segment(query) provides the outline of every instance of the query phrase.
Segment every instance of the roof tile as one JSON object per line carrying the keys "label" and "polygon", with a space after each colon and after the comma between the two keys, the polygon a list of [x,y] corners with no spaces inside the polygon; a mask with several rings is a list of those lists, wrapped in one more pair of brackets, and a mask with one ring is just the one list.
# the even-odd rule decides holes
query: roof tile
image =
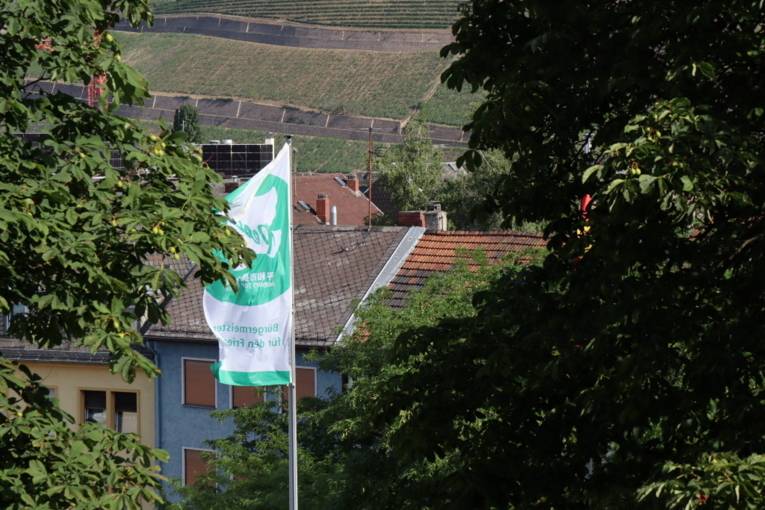
{"label": "roof tile", "polygon": [[489,263],[497,263],[512,253],[522,252],[530,248],[546,246],[545,242],[541,235],[522,233],[510,231],[493,231],[489,232],[471,231],[455,231],[451,232],[432,232],[424,234],[390,283],[391,295],[389,302],[394,307],[404,306],[408,295],[424,286],[429,278],[435,274],[449,271],[458,260],[466,260],[470,269],[476,267],[470,254],[477,251],[483,254]]}

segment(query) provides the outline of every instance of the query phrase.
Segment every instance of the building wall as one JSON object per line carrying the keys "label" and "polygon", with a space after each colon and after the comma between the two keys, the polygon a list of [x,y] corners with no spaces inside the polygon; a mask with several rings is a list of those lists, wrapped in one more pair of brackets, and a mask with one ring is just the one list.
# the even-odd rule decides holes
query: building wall
{"label": "building wall", "polygon": [[109,367],[104,365],[69,363],[56,363],[23,361],[23,363],[40,376],[44,385],[55,390],[59,405],[63,410],[75,417],[76,423],[80,424],[83,420],[81,390],[104,390],[134,392],[138,393],[139,432],[142,442],[148,446],[155,446],[155,401],[154,382],[142,372],[137,372],[133,383],[127,383],[118,375],[111,373]]}
{"label": "building wall", "polygon": [[[211,415],[214,410],[186,405],[182,404],[182,358],[208,359],[218,361],[218,343],[204,342],[154,341],[151,345],[156,354],[158,364],[162,374],[156,381],[158,398],[157,421],[158,446],[169,453],[171,459],[162,465],[162,473],[169,478],[181,481],[183,473],[182,462],[184,448],[209,449],[207,441],[228,436],[233,433],[233,424],[231,420],[219,421]],[[341,391],[342,381],[340,374],[321,371],[317,371],[317,396],[326,398]],[[216,382],[217,410],[231,409],[231,398],[230,386]],[[303,353],[297,352],[297,366],[316,366],[316,364],[304,360]],[[169,487],[166,495],[174,500],[178,498]]]}

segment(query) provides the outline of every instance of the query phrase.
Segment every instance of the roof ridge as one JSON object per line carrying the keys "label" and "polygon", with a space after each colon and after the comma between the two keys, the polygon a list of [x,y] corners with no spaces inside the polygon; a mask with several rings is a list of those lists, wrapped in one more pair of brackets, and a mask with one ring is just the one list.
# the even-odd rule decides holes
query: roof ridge
{"label": "roof ridge", "polygon": [[543,234],[516,231],[512,230],[456,230],[454,231],[426,232],[426,235],[446,236],[450,235],[463,236],[505,236],[530,237],[540,239],[544,238]]}

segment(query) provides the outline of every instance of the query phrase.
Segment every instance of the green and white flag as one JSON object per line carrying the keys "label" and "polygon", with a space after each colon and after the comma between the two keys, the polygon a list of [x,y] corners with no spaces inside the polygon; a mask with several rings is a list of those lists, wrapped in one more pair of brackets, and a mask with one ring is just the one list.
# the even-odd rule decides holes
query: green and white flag
{"label": "green and white flag", "polygon": [[243,266],[232,270],[240,288],[237,293],[221,279],[205,287],[203,304],[206,321],[219,341],[220,359],[214,368],[218,380],[224,384],[244,386],[284,385],[291,382],[292,318],[293,295],[292,266],[293,262],[290,224],[291,208],[291,149],[286,143],[274,160],[252,178],[227,196],[230,208],[228,215],[231,224],[244,238],[248,247],[257,254],[250,267]]}

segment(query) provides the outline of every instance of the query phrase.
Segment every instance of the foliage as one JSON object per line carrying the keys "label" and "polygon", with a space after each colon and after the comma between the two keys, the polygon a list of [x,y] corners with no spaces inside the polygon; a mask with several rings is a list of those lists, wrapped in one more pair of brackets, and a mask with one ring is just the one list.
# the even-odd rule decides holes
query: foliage
{"label": "foliage", "polygon": [[[481,163],[480,151],[497,147],[513,160],[512,172],[500,183],[498,207],[508,221],[544,221],[551,251],[541,267],[529,269],[519,280],[503,280],[476,299],[477,316],[468,329],[456,327],[415,335],[400,347],[401,356],[441,363],[439,377],[410,377],[411,392],[374,402],[380,412],[372,427],[402,424],[389,442],[397,457],[432,461],[458,450],[465,460],[446,491],[429,493],[431,508],[459,507],[458,497],[471,497],[475,508],[693,508],[764,507],[760,456],[765,448],[761,412],[765,358],[763,339],[765,281],[759,268],[765,246],[763,123],[765,52],[763,4],[756,1],[712,2],[571,2],[554,5],[534,0],[511,1],[475,0],[454,29],[456,41],[443,52],[460,56],[444,75],[450,87],[485,88],[488,100],[473,115],[470,147],[464,161],[473,168]],[[431,348],[446,338],[462,339],[460,358]],[[580,213],[579,201],[586,192],[595,200],[586,217]],[[458,374],[471,374],[469,385]]]}
{"label": "foliage", "polygon": [[667,501],[667,509],[695,509],[709,505],[714,508],[745,508],[754,510],[761,507],[760,503],[765,486],[765,457],[759,454],[751,455],[744,459],[729,453],[720,454],[704,454],[700,460],[692,464],[676,464],[668,461],[662,468],[664,479],[649,484],[639,490],[639,499],[645,499],[653,496]]}
{"label": "foliage", "polygon": [[[435,51],[400,53],[287,47],[187,34],[119,32],[116,36],[124,47],[124,60],[146,75],[152,85],[152,90],[223,97],[246,98],[279,104],[318,109],[327,112],[358,114],[378,117],[403,118],[426,94],[444,64]],[[180,64],[184,72],[177,72]]]}
{"label": "foliage", "polygon": [[200,143],[202,140],[198,119],[198,111],[193,105],[185,104],[175,111],[173,122],[173,133],[180,132],[185,134],[186,140],[187,142],[196,143]]}
{"label": "foliage", "polygon": [[434,199],[442,183],[441,155],[431,142],[426,126],[418,121],[412,119],[404,129],[402,144],[389,147],[377,161],[377,167],[384,185],[396,207],[400,210],[415,210],[424,209],[428,202]]}
{"label": "foliage", "polygon": [[[219,420],[233,419],[235,430],[232,436],[210,442],[217,452],[209,458],[210,472],[193,486],[179,489],[184,498],[179,507],[185,510],[204,510],[217,507],[235,510],[288,508],[288,449],[287,414],[273,401],[251,407],[215,412]],[[339,509],[338,491],[343,467],[331,453],[334,447],[333,439],[316,419],[316,411],[325,405],[320,401],[312,399],[299,404],[300,423],[298,429],[298,443],[300,506],[309,510],[326,509]]]}
{"label": "foliage", "polygon": [[[54,346],[66,338],[75,339],[94,350],[104,348],[114,352],[114,369],[129,379],[136,368],[154,373],[152,362],[130,347],[142,340],[134,325],[144,316],[151,322],[167,320],[161,303],[179,290],[181,277],[164,262],[148,266],[147,258],[164,256],[171,261],[183,255],[198,265],[201,277],[208,282],[225,273],[226,265],[211,254],[217,248],[229,255],[234,265],[248,252],[238,236],[209,211],[226,207],[222,199],[214,197],[210,184],[220,179],[200,164],[178,138],[169,134],[149,135],[113,112],[123,102],[137,102],[147,97],[146,82],[121,60],[119,48],[106,29],[117,20],[116,11],[123,10],[134,23],[149,17],[142,2],[118,1],[104,5],[94,2],[48,2],[28,0],[4,6],[5,31],[0,38],[4,58],[0,64],[0,156],[2,192],[0,198],[0,312],[8,313],[10,304],[25,305],[29,311],[13,320],[11,334],[42,346]],[[25,94],[24,78],[33,64],[43,70],[43,78],[87,81],[94,75],[105,74],[107,92],[114,101],[108,106],[103,97],[99,108],[91,108],[62,93],[32,97]],[[40,144],[21,136],[33,122],[47,125],[48,135]],[[112,150],[120,154],[124,168],[110,165]],[[39,42],[50,36],[51,50],[37,48]],[[92,38],[95,28],[104,33],[98,46]]]}
{"label": "foliage", "polygon": [[492,230],[500,228],[505,222],[494,195],[500,187],[501,179],[511,171],[511,162],[498,150],[483,152],[483,162],[481,166],[470,172],[461,173],[456,176],[446,178],[438,195],[443,208],[447,212],[450,225],[459,230],[478,229]]}
{"label": "foliage", "polygon": [[0,448],[4,454],[0,458],[0,507],[9,510],[18,510],[31,508],[99,510],[104,509],[141,509],[139,501],[155,502],[160,501],[156,493],[162,478],[154,461],[168,459],[166,454],[143,445],[135,434],[121,434],[94,424],[88,424],[73,432],[71,427],[72,419],[59,410],[48,398],[47,389],[40,384],[40,378],[30,373],[28,369],[0,358]]}
{"label": "foliage", "polygon": [[[318,509],[448,508],[429,502],[429,493],[452,493],[460,491],[462,486],[451,487],[463,468],[461,451],[452,451],[438,459],[413,458],[395,449],[395,445],[409,417],[416,417],[416,407],[398,411],[398,398],[407,399],[419,390],[410,383],[415,379],[427,384],[431,378],[441,378],[443,366],[435,366],[432,359],[448,353],[442,363],[460,362],[463,340],[455,335],[431,343],[428,353],[415,357],[409,356],[405,347],[409,340],[428,331],[450,331],[461,325],[469,329],[476,314],[472,297],[498,279],[503,268],[486,266],[482,254],[462,253],[462,261],[454,271],[431,279],[423,290],[411,296],[405,307],[398,309],[389,307],[387,292],[377,293],[359,312],[357,333],[322,359],[323,368],[348,374],[352,383],[347,391],[327,402],[305,400],[299,411],[300,506]],[[212,460],[216,472],[205,483],[187,490],[183,508],[193,510],[224,504],[227,508],[281,508],[286,504],[287,464],[286,420],[284,414],[274,413],[267,404],[253,408],[222,412],[220,417],[233,416],[237,427],[234,435],[214,443],[218,453]],[[395,408],[398,418],[385,424],[380,418]],[[506,271],[515,272],[520,268],[517,257],[508,262]],[[427,395],[447,403],[453,396]]]}
{"label": "foliage", "polygon": [[[241,238],[211,211],[226,209],[225,201],[213,195],[211,184],[219,180],[175,135],[150,135],[114,113],[121,103],[139,103],[148,96],[146,80],[123,62],[118,44],[108,30],[122,15],[135,25],[152,19],[145,0],[79,1],[24,0],[4,3],[0,9],[3,27],[0,33],[0,232],[0,314],[7,314],[13,304],[26,311],[12,320],[9,334],[42,347],[52,347],[68,340],[95,350],[110,350],[113,370],[129,381],[138,369],[154,375],[156,367],[133,347],[143,341],[135,324],[168,320],[161,304],[180,290],[181,279],[170,263],[184,255],[196,265],[202,281],[229,278],[228,265],[212,255],[216,249],[235,265],[251,260]],[[140,446],[137,439],[88,426],[75,433],[68,430],[71,419],[50,405],[42,403],[37,382],[10,376],[11,365],[2,360],[2,380],[11,393],[0,390],[3,491],[0,498],[13,508],[134,508],[141,498],[149,499],[159,480],[151,465],[163,455]],[[104,94],[94,109],[62,93],[30,95],[25,80],[34,70],[41,79],[89,83],[93,76],[104,76]],[[23,135],[33,126],[44,126],[48,135],[37,141]],[[111,166],[112,153],[120,154],[123,166]]]}

